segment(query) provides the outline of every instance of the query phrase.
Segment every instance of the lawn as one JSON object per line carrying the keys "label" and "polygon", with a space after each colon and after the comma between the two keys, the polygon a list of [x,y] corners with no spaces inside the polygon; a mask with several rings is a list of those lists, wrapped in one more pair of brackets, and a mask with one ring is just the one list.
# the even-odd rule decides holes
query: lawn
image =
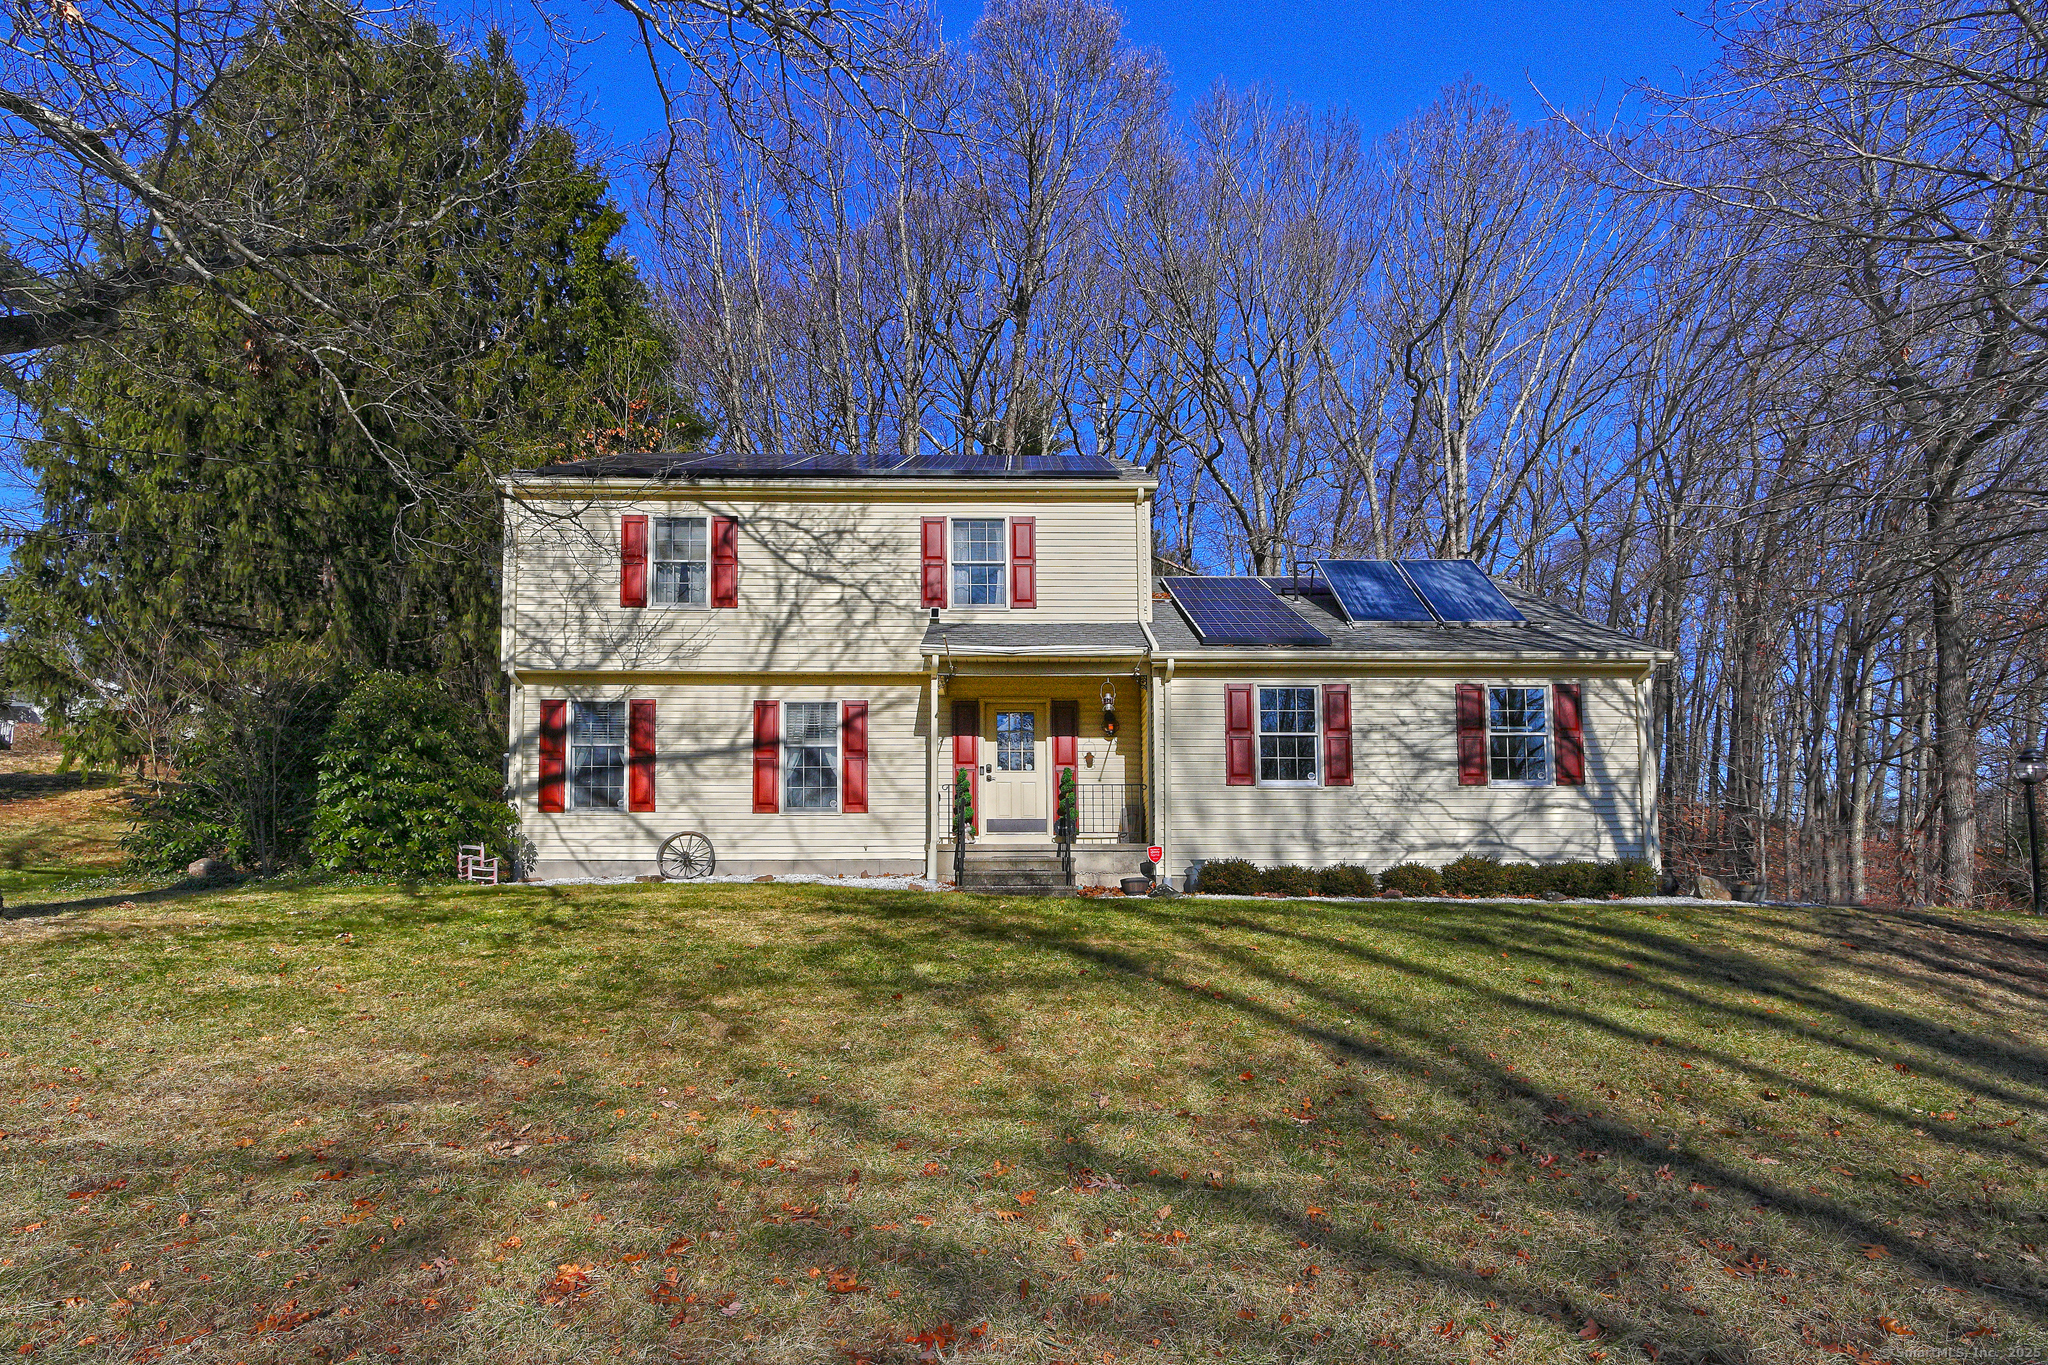
{"label": "lawn", "polygon": [[771,885],[454,888],[263,884],[230,889],[48,890],[1,926],[0,1348],[48,1360],[842,1361],[1733,1361],[2029,1359],[2048,1341],[2043,1110],[2048,1107],[2048,935],[2020,919],[1777,908],[1006,899]]}

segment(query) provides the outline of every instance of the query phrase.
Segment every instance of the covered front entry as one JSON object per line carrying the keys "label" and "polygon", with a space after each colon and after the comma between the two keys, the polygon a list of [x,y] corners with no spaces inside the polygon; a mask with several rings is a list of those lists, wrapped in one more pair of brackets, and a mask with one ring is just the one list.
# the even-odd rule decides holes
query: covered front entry
{"label": "covered front entry", "polygon": [[983,701],[980,732],[981,834],[989,842],[1044,844],[1051,837],[1053,809],[1051,746],[1048,703],[1007,700]]}
{"label": "covered front entry", "polygon": [[978,848],[1053,850],[1063,781],[1071,789],[1076,843],[1091,846],[1144,846],[1147,835],[1145,689],[1133,672],[1087,671],[1064,675],[1026,674],[1007,659],[986,672],[969,672],[963,660],[935,691],[935,841],[950,846],[958,791],[965,782],[973,815],[967,835]]}

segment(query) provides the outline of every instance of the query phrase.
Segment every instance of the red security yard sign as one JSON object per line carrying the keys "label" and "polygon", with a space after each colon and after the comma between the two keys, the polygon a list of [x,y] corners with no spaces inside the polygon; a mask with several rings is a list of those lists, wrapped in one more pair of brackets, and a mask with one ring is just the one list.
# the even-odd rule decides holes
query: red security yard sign
{"label": "red security yard sign", "polygon": [[1146,858],[1156,866],[1161,865],[1163,861],[1164,850],[1162,846],[1153,845],[1146,848]]}

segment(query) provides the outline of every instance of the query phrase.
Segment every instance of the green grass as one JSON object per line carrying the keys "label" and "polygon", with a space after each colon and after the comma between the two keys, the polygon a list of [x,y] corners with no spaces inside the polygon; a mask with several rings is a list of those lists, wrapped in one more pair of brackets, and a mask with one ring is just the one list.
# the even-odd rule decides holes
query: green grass
{"label": "green grass", "polygon": [[114,775],[103,772],[56,772],[58,757],[52,746],[43,743],[30,752],[0,752],[0,897],[44,891],[117,870],[122,858],[117,842],[130,824],[127,797],[133,793]]}
{"label": "green grass", "polygon": [[961,1356],[1020,1361],[1797,1361],[1979,1351],[2017,1361],[2048,1342],[2043,1109],[2048,936],[2012,918],[1781,909],[1021,900],[764,885],[424,889],[249,886],[235,891],[95,893],[1,925],[0,1347],[47,1360],[903,1361]]}

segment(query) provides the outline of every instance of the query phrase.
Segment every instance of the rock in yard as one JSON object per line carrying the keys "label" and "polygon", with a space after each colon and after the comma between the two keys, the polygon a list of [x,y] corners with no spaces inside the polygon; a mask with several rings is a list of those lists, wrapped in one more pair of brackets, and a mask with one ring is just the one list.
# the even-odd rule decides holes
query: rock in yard
{"label": "rock in yard", "polygon": [[1715,878],[1701,873],[1694,880],[1693,894],[1696,898],[1729,902],[1732,898],[1730,890],[1726,884]]}
{"label": "rock in yard", "polygon": [[204,879],[227,875],[233,871],[232,866],[224,860],[213,858],[203,858],[188,865],[186,872],[188,877]]}

